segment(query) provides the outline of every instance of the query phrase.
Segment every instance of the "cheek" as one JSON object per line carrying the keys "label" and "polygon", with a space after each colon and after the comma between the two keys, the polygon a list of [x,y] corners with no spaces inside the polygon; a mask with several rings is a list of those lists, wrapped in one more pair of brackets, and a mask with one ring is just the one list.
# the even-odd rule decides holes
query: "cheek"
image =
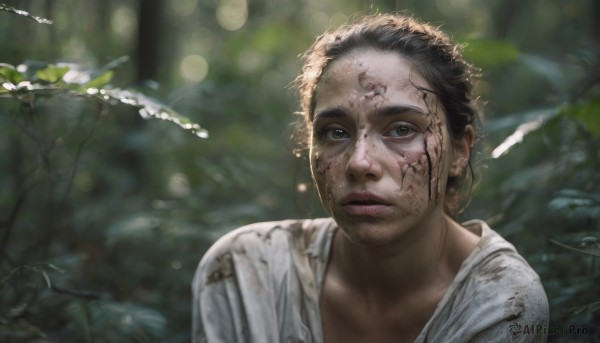
{"label": "cheek", "polygon": [[446,146],[445,146],[447,138],[444,134],[442,125],[436,126],[434,125],[432,129],[428,130],[428,134],[424,137],[424,144],[428,167],[428,184],[429,200],[438,203],[443,199],[445,191],[447,175],[446,156],[448,152]]}
{"label": "cheek", "polygon": [[315,154],[311,159],[311,169],[313,177],[322,201],[325,203],[332,199],[332,189],[334,189],[336,185],[341,184],[343,175],[339,169],[340,163],[334,159],[329,159],[320,154]]}
{"label": "cheek", "polygon": [[429,173],[428,167],[429,165],[426,150],[424,149],[424,145],[421,140],[420,144],[415,144],[409,148],[401,151],[400,158],[396,162],[400,177],[400,188],[404,191],[412,191],[416,188],[419,189],[426,185]]}
{"label": "cheek", "polygon": [[439,133],[429,130],[419,139],[415,139],[412,144],[404,147],[396,152],[400,157],[396,160],[396,167],[398,171],[400,187],[402,191],[411,192],[423,191],[427,199],[431,201],[437,201],[442,190],[446,183],[441,181],[444,169],[443,148],[443,137],[439,137]]}
{"label": "cheek", "polygon": [[395,149],[395,155],[399,157],[396,162],[397,166],[400,170],[401,175],[404,177],[408,173],[413,173],[422,174],[426,175],[426,168],[423,167],[426,165],[426,151],[423,142],[423,138],[417,139],[412,144],[405,146],[400,149]]}

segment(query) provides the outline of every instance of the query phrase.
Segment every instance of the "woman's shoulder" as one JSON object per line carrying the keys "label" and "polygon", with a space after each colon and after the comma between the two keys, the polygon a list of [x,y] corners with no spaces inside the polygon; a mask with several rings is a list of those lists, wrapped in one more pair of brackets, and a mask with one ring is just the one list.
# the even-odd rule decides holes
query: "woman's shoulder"
{"label": "woman's shoulder", "polygon": [[206,252],[205,256],[218,255],[228,252],[234,252],[249,247],[259,248],[267,245],[271,245],[273,239],[290,238],[295,239],[304,238],[308,244],[317,237],[321,230],[326,230],[332,227],[332,218],[320,218],[318,219],[293,219],[277,221],[259,222],[242,226],[227,233],[217,240]]}
{"label": "woman's shoulder", "polygon": [[[456,279],[451,292],[449,320],[465,324],[455,332],[472,337],[502,337],[513,340],[514,336],[509,337],[511,325],[547,325],[549,313],[547,296],[538,275],[522,256],[517,251],[514,246],[493,230],[484,221],[474,221],[463,224],[466,228],[480,234],[481,238],[477,247],[463,264]],[[543,337],[536,337],[535,341]]]}
{"label": "woman's shoulder", "polygon": [[321,218],[317,219],[295,219],[254,223],[240,227],[229,232],[217,240],[206,252],[203,256],[198,267],[197,274],[203,274],[208,283],[220,279],[233,273],[236,259],[243,259],[244,264],[251,263],[256,264],[260,263],[265,264],[288,258],[296,250],[301,253],[318,243],[333,226],[333,220],[329,218]]}
{"label": "woman's shoulder", "polygon": [[[475,249],[463,264],[443,300],[436,317],[427,331],[428,337],[438,341],[457,342],[470,340],[479,341],[522,341],[517,337],[512,337],[511,325],[548,325],[548,299],[538,275],[517,251],[515,247],[481,221],[472,221],[461,225],[482,237]],[[541,336],[530,341],[544,340]]]}
{"label": "woman's shoulder", "polygon": [[525,295],[532,296],[542,296],[546,300],[545,294],[539,276],[521,255],[517,251],[515,247],[481,220],[465,223],[466,228],[478,224],[481,235],[481,239],[476,249],[465,262],[462,268],[468,275],[463,275],[468,284],[477,288],[470,291],[489,293],[493,297],[498,298],[502,295],[514,296],[516,300]]}

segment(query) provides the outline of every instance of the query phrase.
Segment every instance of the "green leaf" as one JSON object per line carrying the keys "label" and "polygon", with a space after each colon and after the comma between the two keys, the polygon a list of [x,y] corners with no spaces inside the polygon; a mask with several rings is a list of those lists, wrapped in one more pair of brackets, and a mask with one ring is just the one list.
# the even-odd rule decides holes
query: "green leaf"
{"label": "green leaf", "polygon": [[66,315],[70,318],[71,322],[79,329],[80,334],[85,342],[92,342],[92,335],[91,331],[89,313],[86,304],[78,300],[75,300],[69,304],[66,308]]}
{"label": "green leaf", "polygon": [[580,313],[584,311],[594,312],[600,310],[600,301],[598,301],[584,305],[575,307],[573,310],[572,310],[575,315]]}
{"label": "green leaf", "polygon": [[556,197],[551,200],[548,205],[548,210],[551,212],[555,212],[567,209],[573,209],[579,207],[585,207],[590,208],[598,206],[600,203],[600,197],[593,194],[590,194],[573,189],[563,189],[557,193]]}
{"label": "green leaf", "polygon": [[90,81],[84,85],[85,87],[90,88],[100,88],[106,85],[111,81],[114,74],[113,70],[108,70]]}
{"label": "green leaf", "polygon": [[102,72],[114,69],[126,63],[130,60],[128,56],[122,56],[104,65],[100,70],[100,72]]}
{"label": "green leaf", "polygon": [[8,92],[18,91],[27,94],[54,95],[58,92],[64,92],[70,95],[89,97],[93,97],[113,105],[112,99],[127,105],[136,107],[140,115],[145,119],[154,118],[172,122],[189,131],[200,138],[208,138],[208,132],[198,124],[158,101],[141,93],[124,89],[106,87],[112,79],[114,72],[110,69],[115,68],[128,61],[128,57],[121,57],[109,63],[99,70],[85,70],[75,64],[49,64],[38,61],[27,61],[22,64],[24,72],[19,75],[13,66],[6,64],[0,64],[0,71],[4,71],[16,80],[21,78],[30,80],[35,79],[33,75],[43,82],[39,83],[23,82],[21,86],[11,81],[7,75],[3,83],[3,77],[0,73],[0,94]]}
{"label": "green leaf", "polygon": [[600,135],[600,99],[594,98],[587,101],[583,102],[577,104],[564,107],[560,114],[577,120],[586,127],[587,130],[592,134],[596,136]]}
{"label": "green leaf", "polygon": [[550,242],[562,248],[570,251],[576,253],[584,255],[599,257],[600,257],[600,254],[587,251],[571,247],[555,240],[551,239],[549,239]]}
{"label": "green leaf", "polygon": [[530,70],[549,81],[552,85],[558,89],[563,89],[568,84],[563,71],[560,64],[553,61],[545,57],[530,55],[521,54],[519,57],[519,62],[520,62],[527,66]]}
{"label": "green leaf", "polygon": [[37,16],[32,15],[25,11],[17,9],[13,7],[8,6],[4,4],[0,4],[0,10],[23,16],[36,21],[36,22],[44,24],[53,24],[52,20],[51,20]]}
{"label": "green leaf", "polygon": [[509,129],[515,129],[520,125],[524,123],[539,119],[547,120],[559,114],[562,108],[559,106],[555,107],[542,109],[536,109],[524,112],[512,113],[504,115],[498,118],[494,118],[487,120],[482,128],[486,133],[493,133]]}
{"label": "green leaf", "polygon": [[141,93],[129,90],[125,90],[117,88],[113,89],[105,89],[97,90],[93,89],[88,89],[88,93],[97,91],[100,98],[106,100],[105,96],[115,99],[125,104],[139,108],[138,113],[145,119],[155,118],[172,122],[187,130],[191,131],[195,136],[202,138],[208,138],[208,132],[199,125],[165,105],[150,97],[146,96]]}
{"label": "green leaf", "polygon": [[17,273],[25,271],[32,271],[41,274],[49,288],[51,286],[51,282],[48,274],[46,270],[51,269],[59,272],[64,274],[64,271],[58,267],[53,264],[46,262],[41,262],[41,263],[29,265],[24,265],[16,267],[11,270],[7,274],[0,277],[0,289],[12,279]]}
{"label": "green leaf", "polygon": [[485,39],[466,39],[461,41],[465,46],[463,52],[463,56],[469,61],[477,66],[484,68],[490,68],[497,67],[516,60],[519,53],[516,46],[510,42],[497,40]]}
{"label": "green leaf", "polygon": [[45,68],[37,71],[36,75],[40,80],[45,81],[52,83],[55,83],[62,79],[63,76],[69,71],[69,67],[61,67],[51,64]]}
{"label": "green leaf", "polygon": [[501,144],[494,148],[491,154],[492,158],[496,159],[507,153],[512,148],[516,145],[523,142],[524,138],[531,133],[542,129],[546,123],[556,117],[557,112],[548,111],[543,113],[540,112],[538,116],[530,120],[519,125],[511,135],[505,138]]}
{"label": "green leaf", "polygon": [[0,64],[0,82],[5,82],[7,81],[12,83],[15,84],[15,85],[24,80],[24,76],[18,71],[17,71],[15,67],[9,64],[1,63]]}
{"label": "green leaf", "polygon": [[22,269],[23,269],[22,265],[21,267],[17,267],[12,269],[9,273],[0,277],[0,289],[11,280],[13,276],[15,276],[16,273]]}

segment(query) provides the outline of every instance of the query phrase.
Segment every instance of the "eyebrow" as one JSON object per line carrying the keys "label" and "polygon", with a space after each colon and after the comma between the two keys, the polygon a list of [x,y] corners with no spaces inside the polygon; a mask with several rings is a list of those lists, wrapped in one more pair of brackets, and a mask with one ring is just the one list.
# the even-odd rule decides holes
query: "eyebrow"
{"label": "eyebrow", "polygon": [[[418,107],[414,106],[406,105],[392,105],[378,108],[375,112],[375,116],[383,116],[383,117],[396,115],[409,112],[424,115],[428,114]],[[343,118],[349,116],[347,112],[344,108],[340,107],[334,107],[318,112],[315,116],[313,122],[321,119],[332,118]]]}
{"label": "eyebrow", "polygon": [[336,107],[332,108],[326,109],[317,113],[314,117],[313,121],[316,121],[320,119],[331,118],[340,118],[347,117],[348,113],[341,107]]}
{"label": "eyebrow", "polygon": [[429,114],[425,112],[420,108],[415,106],[405,105],[392,105],[390,106],[385,106],[377,109],[376,115],[381,116],[390,116],[410,112],[424,115]]}

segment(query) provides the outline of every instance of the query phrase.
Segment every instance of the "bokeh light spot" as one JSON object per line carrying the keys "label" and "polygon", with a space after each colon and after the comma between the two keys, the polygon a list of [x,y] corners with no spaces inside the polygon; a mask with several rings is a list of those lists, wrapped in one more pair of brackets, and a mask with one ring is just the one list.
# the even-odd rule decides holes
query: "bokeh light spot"
{"label": "bokeh light spot", "polygon": [[182,173],[174,173],[170,178],[168,184],[168,188],[170,195],[177,198],[181,198],[186,196],[190,194],[191,190],[190,184],[186,175]]}
{"label": "bokeh light spot", "polygon": [[206,76],[208,72],[208,63],[205,58],[199,55],[187,55],[181,62],[179,67],[180,75],[185,79],[189,81],[196,82],[201,82]]}
{"label": "bokeh light spot", "polygon": [[186,17],[192,14],[196,9],[198,4],[197,0],[171,0],[170,5],[174,12],[178,15],[182,17]]}
{"label": "bokeh light spot", "polygon": [[120,6],[112,12],[110,19],[111,28],[116,37],[122,40],[128,40],[132,39],[136,30],[137,24],[137,16],[135,12],[132,8],[125,6]]}
{"label": "bokeh light spot", "polygon": [[231,31],[235,31],[240,29],[246,23],[248,15],[248,8],[246,0],[221,0],[216,10],[216,18],[219,24],[225,29]]}

